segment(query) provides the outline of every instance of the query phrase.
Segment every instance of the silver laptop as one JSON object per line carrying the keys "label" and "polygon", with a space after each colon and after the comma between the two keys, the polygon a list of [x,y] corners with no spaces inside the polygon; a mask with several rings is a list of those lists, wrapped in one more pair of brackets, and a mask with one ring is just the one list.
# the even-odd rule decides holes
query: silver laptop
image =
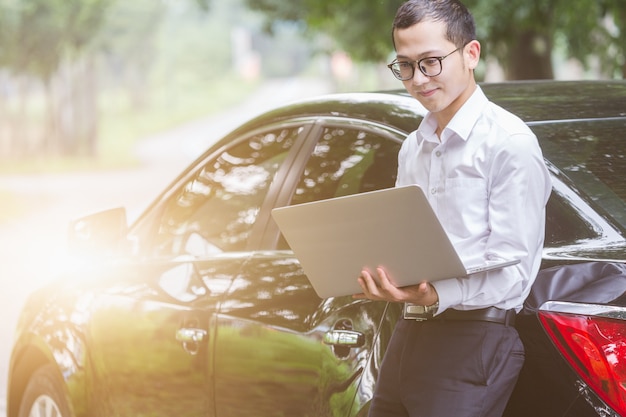
{"label": "silver laptop", "polygon": [[413,285],[424,280],[432,281],[454,277],[462,277],[475,273],[516,264],[519,260],[496,261],[481,265],[465,267],[419,186],[410,185],[272,209],[272,215],[316,292],[322,298],[355,294],[363,292],[356,281],[364,266],[374,272],[377,266],[384,266],[397,286]]}

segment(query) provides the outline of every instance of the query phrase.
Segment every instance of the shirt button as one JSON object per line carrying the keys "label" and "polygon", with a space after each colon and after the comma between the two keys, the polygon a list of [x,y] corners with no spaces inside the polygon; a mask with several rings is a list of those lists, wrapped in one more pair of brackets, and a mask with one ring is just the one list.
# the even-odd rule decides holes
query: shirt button
{"label": "shirt button", "polygon": [[441,157],[442,154],[441,151],[436,151],[435,155],[437,156],[435,157]]}
{"label": "shirt button", "polygon": [[437,189],[435,188],[431,188],[431,194],[435,195],[437,193]]}

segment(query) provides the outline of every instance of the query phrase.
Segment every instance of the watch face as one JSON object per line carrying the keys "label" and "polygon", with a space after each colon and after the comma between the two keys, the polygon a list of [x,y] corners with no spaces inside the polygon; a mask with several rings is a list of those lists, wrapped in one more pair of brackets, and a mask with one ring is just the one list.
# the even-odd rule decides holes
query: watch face
{"label": "watch face", "polygon": [[439,305],[438,301],[433,304],[429,306],[425,306],[425,311],[432,314],[436,313],[439,307]]}
{"label": "watch face", "polygon": [[405,312],[411,314],[423,314],[427,312],[428,307],[426,306],[417,305],[409,304],[405,304]]}
{"label": "watch face", "polygon": [[415,305],[407,303],[405,303],[404,308],[404,319],[421,320],[426,320],[432,318],[434,314],[438,309],[438,305],[428,306]]}

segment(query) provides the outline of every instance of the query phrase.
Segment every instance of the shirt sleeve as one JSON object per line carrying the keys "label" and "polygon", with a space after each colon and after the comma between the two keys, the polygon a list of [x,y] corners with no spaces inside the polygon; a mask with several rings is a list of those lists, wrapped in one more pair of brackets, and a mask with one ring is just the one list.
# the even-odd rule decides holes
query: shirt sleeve
{"label": "shirt sleeve", "polygon": [[494,306],[506,309],[514,308],[519,311],[528,293],[540,266],[545,230],[545,206],[551,190],[550,177],[536,138],[532,133],[524,134],[518,133],[505,138],[503,146],[496,148],[488,177],[488,233],[484,252],[485,260],[510,259],[520,259],[519,264],[466,277],[437,281],[432,283],[439,295],[440,313],[448,308],[466,310]]}

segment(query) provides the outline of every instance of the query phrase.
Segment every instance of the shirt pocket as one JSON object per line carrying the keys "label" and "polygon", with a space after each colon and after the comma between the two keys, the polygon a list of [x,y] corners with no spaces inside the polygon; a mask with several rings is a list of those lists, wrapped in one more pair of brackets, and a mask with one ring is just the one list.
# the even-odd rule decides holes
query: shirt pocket
{"label": "shirt pocket", "polygon": [[447,178],[445,184],[445,189],[443,193],[442,206],[442,213],[443,217],[442,222],[448,233],[461,239],[484,234],[488,227],[488,203],[487,180],[480,178]]}

